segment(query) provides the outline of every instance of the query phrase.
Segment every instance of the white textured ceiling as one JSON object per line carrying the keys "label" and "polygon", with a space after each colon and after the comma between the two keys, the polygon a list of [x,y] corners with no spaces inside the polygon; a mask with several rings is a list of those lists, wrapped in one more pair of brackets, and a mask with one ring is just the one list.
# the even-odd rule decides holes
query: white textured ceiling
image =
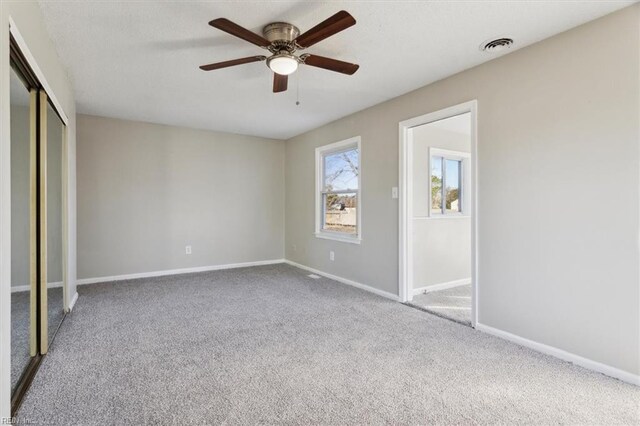
{"label": "white textured ceiling", "polygon": [[[480,43],[493,37],[508,36],[516,40],[512,51],[629,5],[634,1],[454,1],[299,2],[85,1],[40,1],[47,26],[62,60],[69,70],[76,92],[77,110],[81,113],[285,139],[497,57],[479,50]],[[213,18],[224,17],[258,33],[265,24],[275,21],[290,22],[304,31],[342,9],[349,11],[357,21],[356,25],[310,48],[309,52],[360,64],[360,69],[353,77],[304,66],[289,79],[289,92],[272,94],[272,76],[264,62],[207,72],[198,69],[199,65],[264,53],[262,49],[213,28],[207,22]],[[300,105],[295,105],[298,85]]]}

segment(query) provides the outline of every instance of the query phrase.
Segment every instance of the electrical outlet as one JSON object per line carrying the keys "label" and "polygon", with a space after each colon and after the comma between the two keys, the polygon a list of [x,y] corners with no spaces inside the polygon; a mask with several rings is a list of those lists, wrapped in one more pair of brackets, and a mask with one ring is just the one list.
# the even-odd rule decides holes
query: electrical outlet
{"label": "electrical outlet", "polygon": [[329,253],[329,257],[330,261],[334,261],[335,260],[335,256],[334,251],[330,251]]}
{"label": "electrical outlet", "polygon": [[189,245],[185,247],[185,253],[188,255],[192,254],[192,247]]}
{"label": "electrical outlet", "polygon": [[295,252],[297,251],[297,247],[294,243],[292,246],[292,250]]}

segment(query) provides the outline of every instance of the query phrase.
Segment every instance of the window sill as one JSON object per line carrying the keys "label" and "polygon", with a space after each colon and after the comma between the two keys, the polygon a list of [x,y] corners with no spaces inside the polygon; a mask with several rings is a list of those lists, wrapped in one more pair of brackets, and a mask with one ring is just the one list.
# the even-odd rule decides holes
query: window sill
{"label": "window sill", "polygon": [[326,232],[316,232],[314,234],[316,238],[326,239],[354,244],[361,244],[361,238],[357,236],[349,236],[337,234],[334,234]]}
{"label": "window sill", "polygon": [[463,219],[472,217],[468,214],[457,213],[451,214],[452,213],[448,214],[441,215],[421,216],[417,216],[413,217],[413,219],[418,220],[432,220],[453,219]]}

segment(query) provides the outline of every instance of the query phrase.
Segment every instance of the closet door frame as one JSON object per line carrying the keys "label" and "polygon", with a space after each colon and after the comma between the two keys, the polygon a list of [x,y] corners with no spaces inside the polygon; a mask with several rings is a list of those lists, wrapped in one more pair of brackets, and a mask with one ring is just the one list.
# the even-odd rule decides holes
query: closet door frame
{"label": "closet door frame", "polygon": [[30,199],[30,232],[29,236],[30,268],[29,274],[30,278],[30,356],[34,357],[39,354],[38,343],[38,293],[37,289],[38,281],[38,219],[37,211],[38,189],[37,151],[38,147],[37,122],[38,89],[32,87],[30,91]]}
{"label": "closet door frame", "polygon": [[68,287],[68,156],[68,118],[60,108],[42,73],[28,49],[24,40],[10,17],[10,65],[29,87],[30,97],[30,182],[29,186],[30,208],[29,264],[30,268],[30,336],[29,340],[31,360],[25,368],[11,397],[11,413],[15,415],[39,367],[43,357],[48,351],[50,343],[48,334],[47,277],[47,195],[46,153],[47,149],[47,108],[49,104],[62,123],[61,172],[62,177],[61,188],[62,275],[63,309],[65,314],[69,312]]}
{"label": "closet door frame", "polygon": [[47,260],[48,230],[47,209],[48,205],[47,198],[47,133],[48,129],[47,120],[47,95],[43,90],[39,90],[39,116],[38,125],[39,129],[38,158],[39,168],[38,166],[39,177],[38,181],[39,197],[37,209],[39,218],[39,233],[38,237],[39,247],[39,307],[40,327],[39,331],[40,341],[40,353],[44,355],[48,352],[49,343],[48,330],[48,285]]}

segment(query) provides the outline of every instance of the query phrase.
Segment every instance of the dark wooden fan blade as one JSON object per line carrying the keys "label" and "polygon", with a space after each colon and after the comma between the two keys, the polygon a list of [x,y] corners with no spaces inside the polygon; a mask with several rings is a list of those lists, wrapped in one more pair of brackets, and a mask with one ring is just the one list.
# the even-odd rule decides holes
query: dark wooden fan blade
{"label": "dark wooden fan blade", "polygon": [[252,56],[238,59],[221,62],[205,65],[200,66],[199,68],[205,71],[209,71],[233,66],[265,60],[265,56]]}
{"label": "dark wooden fan blade", "polygon": [[273,91],[274,93],[283,92],[287,90],[288,82],[288,76],[286,75],[282,75],[275,73],[274,74],[273,87]]}
{"label": "dark wooden fan blade", "polygon": [[345,74],[352,75],[359,69],[359,65],[345,62],[333,59],[315,55],[309,55],[304,58],[304,63],[308,65],[329,70]]}
{"label": "dark wooden fan blade", "polygon": [[355,24],[356,20],[346,11],[341,11],[297,37],[296,42],[300,47],[307,48]]}
{"label": "dark wooden fan blade", "polygon": [[209,22],[209,25],[242,39],[249,42],[261,47],[266,47],[270,45],[270,42],[261,36],[250,31],[244,28],[225,18],[219,18],[213,20]]}

